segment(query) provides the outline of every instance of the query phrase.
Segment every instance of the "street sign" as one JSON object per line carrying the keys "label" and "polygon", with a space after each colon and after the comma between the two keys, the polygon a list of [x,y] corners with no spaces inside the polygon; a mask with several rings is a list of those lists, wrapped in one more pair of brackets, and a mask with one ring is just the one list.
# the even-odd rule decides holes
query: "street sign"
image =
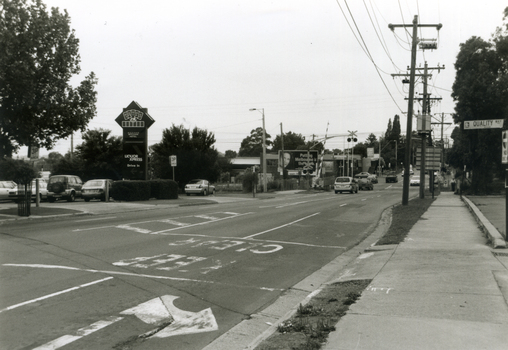
{"label": "street sign", "polygon": [[482,120],[464,121],[464,129],[484,129],[499,128],[503,128],[504,123],[504,119],[498,119],[496,120]]}
{"label": "street sign", "polygon": [[170,158],[170,162],[172,167],[176,167],[177,165],[177,156],[175,155],[171,155]]}
{"label": "street sign", "polygon": [[[439,170],[441,167],[441,161],[442,149],[438,148],[431,147],[427,147],[425,155],[425,169],[432,170]],[[421,168],[422,149],[417,147],[416,160],[416,168],[419,169]]]}

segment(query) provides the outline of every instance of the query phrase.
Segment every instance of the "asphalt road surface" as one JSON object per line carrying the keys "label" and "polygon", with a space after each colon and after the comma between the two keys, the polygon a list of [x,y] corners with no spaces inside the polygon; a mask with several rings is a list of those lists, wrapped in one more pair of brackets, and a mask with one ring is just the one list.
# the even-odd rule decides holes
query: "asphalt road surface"
{"label": "asphalt road surface", "polygon": [[383,210],[401,201],[402,182],[394,184],[376,184],[374,191],[361,191],[357,194],[335,194],[331,192],[283,196],[272,199],[92,216],[79,216],[5,224],[0,227],[0,349],[201,349],[244,319],[268,306],[289,288],[331,261],[366,237],[374,228]]}

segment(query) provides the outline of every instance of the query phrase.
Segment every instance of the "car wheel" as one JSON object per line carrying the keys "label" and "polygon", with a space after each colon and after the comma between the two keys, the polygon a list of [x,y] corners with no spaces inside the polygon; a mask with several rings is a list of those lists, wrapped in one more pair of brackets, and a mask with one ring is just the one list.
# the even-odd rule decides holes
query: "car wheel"
{"label": "car wheel", "polygon": [[203,192],[203,196],[207,196],[208,195],[207,190],[204,190]]}
{"label": "car wheel", "polygon": [[54,203],[56,199],[53,197],[48,196],[48,200],[50,203]]}
{"label": "car wheel", "polygon": [[76,193],[72,192],[71,193],[67,200],[69,202],[74,202],[75,200],[75,194]]}
{"label": "car wheel", "polygon": [[353,194],[354,192],[353,188],[352,190],[351,188],[350,193]]}
{"label": "car wheel", "polygon": [[216,192],[214,188],[212,191],[212,195],[215,195]]}
{"label": "car wheel", "polygon": [[90,199],[89,198],[85,198],[84,201],[86,202],[90,202]]}
{"label": "car wheel", "polygon": [[338,194],[339,192],[340,191],[335,191],[335,194]]}
{"label": "car wheel", "polygon": [[190,193],[186,193],[187,196],[190,196]]}

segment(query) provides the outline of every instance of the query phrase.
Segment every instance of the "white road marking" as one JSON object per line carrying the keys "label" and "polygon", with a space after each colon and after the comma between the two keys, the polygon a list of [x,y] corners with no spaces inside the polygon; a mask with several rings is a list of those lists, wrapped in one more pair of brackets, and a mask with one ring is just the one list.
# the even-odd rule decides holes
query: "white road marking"
{"label": "white road marking", "polygon": [[340,207],[342,207],[347,205],[347,203],[343,203],[345,204],[341,204]]}
{"label": "white road marking", "polygon": [[110,317],[106,320],[102,320],[94,323],[86,327],[84,327],[76,331],[74,335],[65,335],[43,345],[33,349],[34,350],[54,350],[62,347],[81,338],[123,319],[123,317]]}
{"label": "white road marking", "polygon": [[217,282],[206,280],[191,279],[187,278],[177,277],[162,276],[156,275],[140,274],[125,272],[102,270],[84,269],[65,266],[54,265],[34,264],[4,264],[1,266],[24,267],[38,268],[53,269],[62,269],[80,271],[94,273],[101,273],[106,274],[128,276],[146,278],[160,279],[177,281],[192,282],[208,284],[212,284],[232,286],[244,288],[248,288],[264,290],[273,291],[282,291],[285,289],[275,288],[262,287],[239,285],[234,285],[226,283]]}
{"label": "white road marking", "polygon": [[17,304],[8,307],[1,310],[0,309],[0,313],[6,311],[14,309],[21,306],[36,302],[53,297],[59,295],[72,291],[79,289],[99,283],[115,278],[113,277],[108,277],[106,278],[87,283],[74,287],[64,290],[50,294],[34,299]]}
{"label": "white road marking", "polygon": [[81,220],[77,220],[74,222],[83,222],[94,221],[103,220],[112,219],[116,218],[116,216],[114,217],[104,217],[88,219]]}
{"label": "white road marking", "polygon": [[141,228],[135,227],[128,225],[118,225],[114,227],[118,228],[123,229],[136,232],[145,234],[149,234],[153,232],[152,231],[147,229],[143,229]]}
{"label": "white road marking", "polygon": [[249,239],[265,233],[267,233],[281,228],[286,227],[298,222],[302,221],[306,219],[314,216],[320,214],[319,212],[317,213],[315,213],[308,216],[294,221],[287,224],[282,225],[262,232],[260,232],[243,238],[245,239]]}

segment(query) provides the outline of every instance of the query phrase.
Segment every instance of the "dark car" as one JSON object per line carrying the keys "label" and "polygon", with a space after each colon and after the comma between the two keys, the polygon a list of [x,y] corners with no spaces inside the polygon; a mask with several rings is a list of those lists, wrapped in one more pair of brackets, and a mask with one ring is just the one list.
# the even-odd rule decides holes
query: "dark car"
{"label": "dark car", "polygon": [[373,190],[373,186],[372,181],[366,178],[362,178],[358,180],[359,191],[360,190]]}
{"label": "dark car", "polygon": [[47,197],[49,202],[54,202],[58,199],[65,199],[69,202],[73,202],[77,198],[82,196],[82,189],[83,183],[79,176],[71,175],[55,175],[50,177],[48,183],[47,188],[48,192]]}
{"label": "dark car", "polygon": [[386,183],[397,183],[398,181],[398,177],[396,173],[392,172],[387,174],[385,179]]}

